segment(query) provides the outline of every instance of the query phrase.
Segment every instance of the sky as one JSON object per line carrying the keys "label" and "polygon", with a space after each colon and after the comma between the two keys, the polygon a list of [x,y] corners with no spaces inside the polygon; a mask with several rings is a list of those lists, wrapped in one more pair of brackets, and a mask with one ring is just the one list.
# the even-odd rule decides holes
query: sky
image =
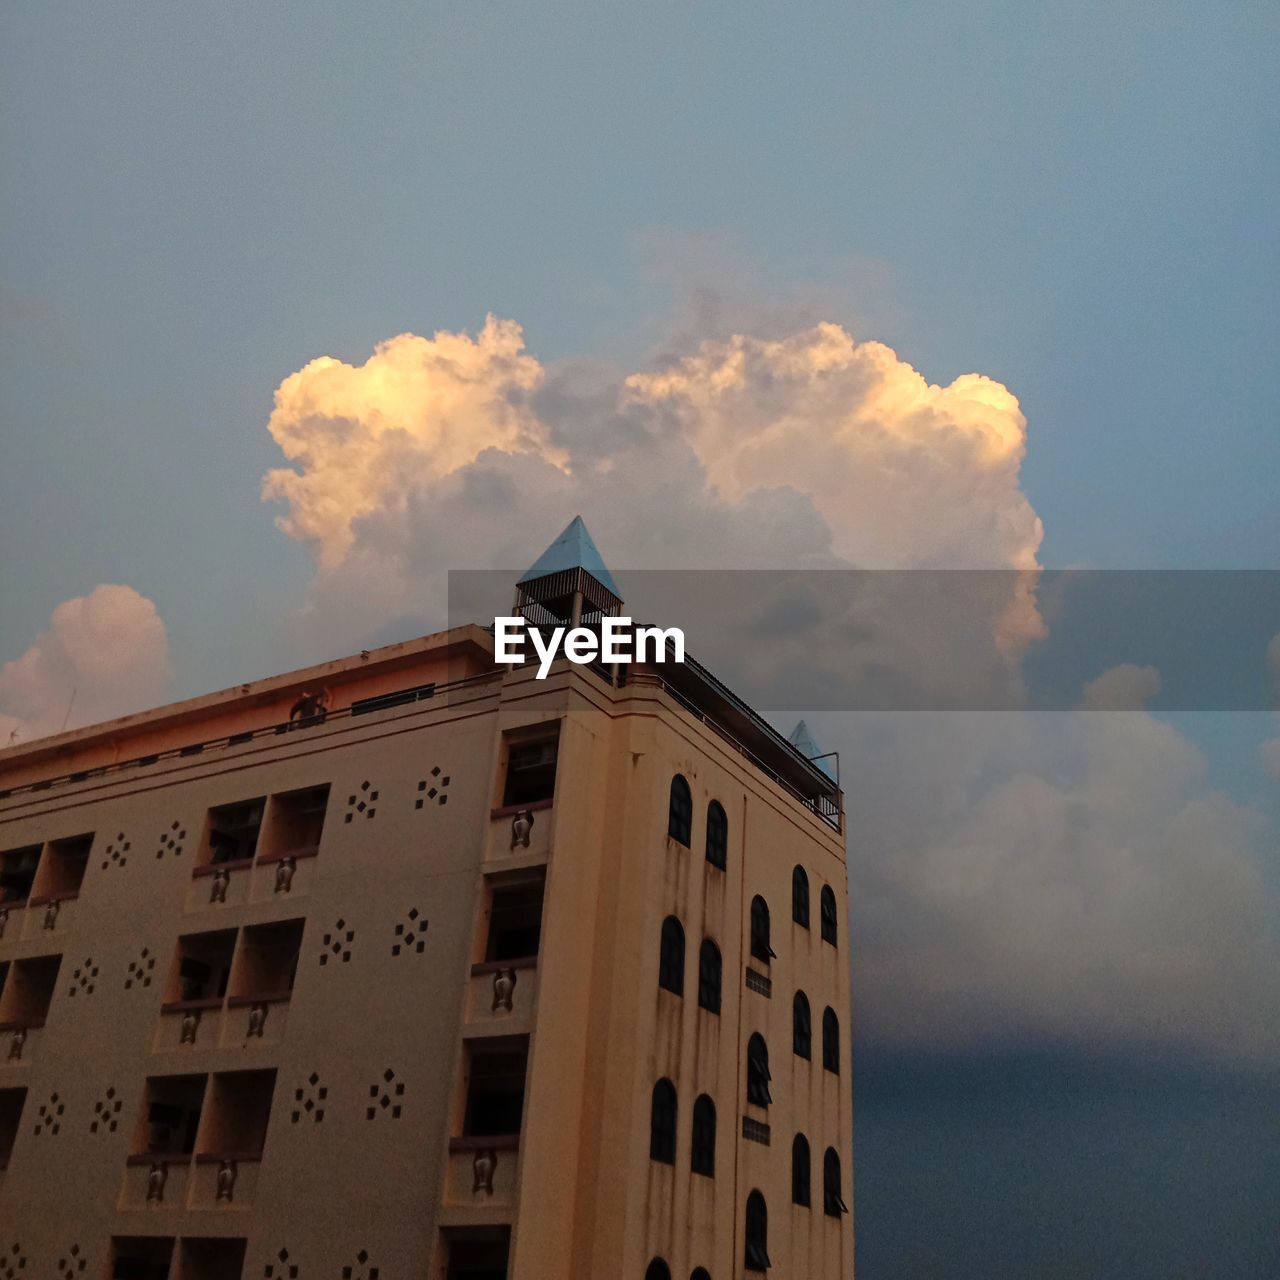
{"label": "sky", "polygon": [[[1280,436],[1274,425],[1278,285],[1277,10],[1264,4],[857,5],[314,4],[9,4],[0,24],[0,738],[25,738],[415,634],[441,613],[448,568],[524,568],[579,510],[618,576],[628,568],[1280,569]],[[1280,1010],[1279,723],[1273,714],[1163,715],[1146,655],[1118,653],[1106,669],[1077,672],[1081,705],[1130,708],[1054,718],[815,721],[849,781],[855,980],[858,1253],[863,1277],[1275,1275],[1280,1269]],[[1016,681],[1066,624],[1049,604],[1014,592],[994,605],[972,657]],[[1251,667],[1260,688],[1280,672],[1280,646],[1259,650]]]}

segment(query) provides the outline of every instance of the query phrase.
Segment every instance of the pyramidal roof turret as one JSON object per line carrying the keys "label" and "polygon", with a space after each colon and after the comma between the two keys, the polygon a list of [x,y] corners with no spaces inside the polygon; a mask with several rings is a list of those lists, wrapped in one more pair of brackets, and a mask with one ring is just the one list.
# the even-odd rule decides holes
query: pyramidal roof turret
{"label": "pyramidal roof turret", "polygon": [[517,584],[524,584],[562,571],[582,568],[615,596],[620,596],[617,586],[580,515],[576,515],[563,531],[520,578]]}
{"label": "pyramidal roof turret", "polygon": [[829,777],[834,778],[830,759],[816,759],[824,754],[814,738],[805,721],[801,718],[787,739],[798,751],[808,759],[813,760],[818,768]]}

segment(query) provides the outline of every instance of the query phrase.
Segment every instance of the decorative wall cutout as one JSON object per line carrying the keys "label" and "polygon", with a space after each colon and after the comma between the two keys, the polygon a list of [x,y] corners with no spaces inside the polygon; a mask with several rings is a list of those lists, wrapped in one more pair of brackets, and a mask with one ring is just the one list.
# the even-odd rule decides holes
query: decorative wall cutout
{"label": "decorative wall cutout", "polygon": [[362,1248],[356,1256],[356,1264],[352,1266],[343,1266],[342,1271],[342,1280],[378,1280],[379,1268],[368,1266],[369,1254]]}
{"label": "decorative wall cutout", "polygon": [[[291,1122],[295,1124],[308,1117],[315,1123],[321,1123],[324,1118],[328,1092],[327,1087],[321,1084],[319,1075],[313,1072],[308,1078],[306,1086],[295,1089],[295,1106],[291,1114]],[[284,1250],[280,1261],[285,1261]]]}
{"label": "decorative wall cutout", "polygon": [[73,997],[79,990],[87,996],[93,993],[99,973],[98,967],[92,963],[91,958],[86,958],[84,962],[76,968],[72,976],[72,982],[68,990],[68,995]]}
{"label": "decorative wall cutout", "polygon": [[87,1258],[80,1250],[78,1244],[72,1244],[66,1254],[59,1258],[57,1265],[57,1273],[66,1280],[84,1272],[87,1264]]}
{"label": "decorative wall cutout", "polygon": [[105,871],[113,867],[122,868],[127,864],[127,854],[131,847],[131,842],[127,840],[122,831],[105,847],[101,869]]}
{"label": "decorative wall cutout", "polygon": [[175,857],[181,857],[184,851],[187,834],[186,829],[182,828],[178,820],[174,820],[167,831],[160,833],[155,858],[161,860],[167,853]]}
{"label": "decorative wall cutout", "polygon": [[101,1130],[105,1132],[115,1132],[118,1127],[118,1117],[122,1108],[122,1100],[118,1097],[114,1087],[107,1087],[103,1098],[94,1105],[94,1119],[89,1123],[89,1133],[94,1134]]}
{"label": "decorative wall cutout", "polygon": [[275,1256],[275,1260],[266,1264],[263,1271],[263,1280],[298,1280],[299,1270],[297,1264],[289,1262],[290,1256],[288,1250],[282,1247]]}
{"label": "decorative wall cutout", "polygon": [[19,1242],[14,1242],[9,1250],[0,1257],[0,1280],[15,1280],[24,1273],[27,1265],[27,1259]]}
{"label": "decorative wall cutout", "polygon": [[380,1111],[394,1119],[401,1119],[402,1105],[398,1100],[403,1097],[405,1090],[404,1082],[397,1082],[395,1073],[391,1068],[387,1068],[382,1075],[382,1083],[376,1083],[370,1086],[369,1095],[371,1102],[366,1111],[366,1120],[373,1120]]}
{"label": "decorative wall cutout", "polygon": [[357,814],[363,814],[365,818],[370,819],[374,818],[376,811],[374,807],[379,797],[379,791],[371,788],[371,783],[367,780],[361,783],[359,792],[349,796],[348,805],[348,810],[344,817],[344,822],[351,823]]}
{"label": "decorative wall cutout", "polygon": [[36,1124],[34,1128],[34,1135],[38,1136],[46,1130],[50,1135],[55,1136],[60,1132],[61,1122],[65,1109],[65,1105],[58,1093],[54,1091],[50,1096],[49,1101],[39,1107]]}
{"label": "decorative wall cutout", "polygon": [[422,809],[427,801],[432,801],[441,806],[447,804],[448,796],[447,790],[450,784],[451,779],[449,775],[443,775],[440,766],[432,768],[429,779],[420,780],[417,785],[417,790],[419,794],[414,806],[416,810]]}
{"label": "decorative wall cutout", "polygon": [[416,907],[410,909],[407,915],[407,922],[398,923],[395,927],[394,934],[396,940],[391,947],[391,955],[398,956],[403,952],[421,954],[425,948],[425,941],[429,922],[421,916]]}
{"label": "decorative wall cutout", "polygon": [[147,947],[143,947],[137,959],[129,961],[124,987],[127,991],[135,986],[142,988],[150,987],[156,962],[155,957]]}
{"label": "decorative wall cutout", "polygon": [[351,949],[355,935],[354,929],[348,928],[344,919],[339,919],[332,931],[324,934],[322,940],[322,950],[319,957],[319,963],[323,968],[332,958],[335,962],[348,963],[351,958]]}

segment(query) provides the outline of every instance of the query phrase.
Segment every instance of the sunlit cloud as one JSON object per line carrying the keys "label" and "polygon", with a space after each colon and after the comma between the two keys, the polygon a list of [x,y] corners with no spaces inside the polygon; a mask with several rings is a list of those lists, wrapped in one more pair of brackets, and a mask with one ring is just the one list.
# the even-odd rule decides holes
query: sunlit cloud
{"label": "sunlit cloud", "polygon": [[127,585],[101,584],[86,596],[69,599],[55,608],[48,626],[22,655],[0,667],[0,744],[27,740],[143,709],[161,701],[170,678],[167,631],[154,603]]}

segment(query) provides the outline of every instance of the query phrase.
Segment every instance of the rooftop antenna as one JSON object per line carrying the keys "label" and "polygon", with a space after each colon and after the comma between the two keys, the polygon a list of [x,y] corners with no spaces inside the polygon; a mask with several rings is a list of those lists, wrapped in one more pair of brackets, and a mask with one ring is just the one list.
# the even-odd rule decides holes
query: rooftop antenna
{"label": "rooftop antenna", "polygon": [[76,694],[77,688],[73,687],[66,711],[60,728],[60,732],[65,730],[69,719]]}

